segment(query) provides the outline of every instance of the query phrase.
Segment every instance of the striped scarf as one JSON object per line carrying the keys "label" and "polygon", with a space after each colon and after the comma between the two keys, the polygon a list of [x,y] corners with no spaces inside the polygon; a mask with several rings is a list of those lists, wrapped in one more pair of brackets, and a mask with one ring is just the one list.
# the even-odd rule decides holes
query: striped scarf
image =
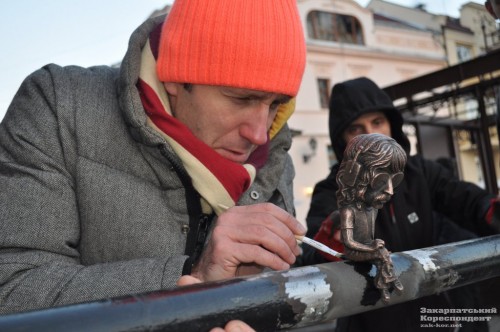
{"label": "striped scarf", "polygon": [[137,85],[145,111],[148,117],[148,124],[161,134],[170,145],[176,154],[181,160],[187,172],[190,176],[194,187],[202,198],[202,206],[205,213],[215,212],[219,216],[226,208],[234,206],[241,196],[251,185],[255,178],[257,170],[263,166],[267,160],[270,142],[272,138],[282,127],[294,110],[294,101],[279,108],[274,122],[269,132],[269,138],[266,144],[258,147],[250,156],[246,164],[239,164],[222,157],[210,147],[193,135],[189,128],[172,116],[167,94],[163,85],[158,79],[156,73],[156,63],[155,56],[159,34],[154,31],[142,51],[140,76]]}

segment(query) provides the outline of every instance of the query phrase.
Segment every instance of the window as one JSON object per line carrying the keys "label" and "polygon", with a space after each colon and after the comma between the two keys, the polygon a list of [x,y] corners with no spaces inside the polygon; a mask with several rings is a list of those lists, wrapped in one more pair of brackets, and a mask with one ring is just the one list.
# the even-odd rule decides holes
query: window
{"label": "window", "polygon": [[317,11],[312,11],[308,14],[307,23],[308,36],[313,39],[353,44],[364,45],[364,41],[363,34],[360,22],[354,16],[336,14],[327,12]]}
{"label": "window", "polygon": [[472,52],[471,47],[463,45],[457,44],[456,47],[457,57],[459,62],[463,62],[472,59]]}
{"label": "window", "polygon": [[317,79],[318,85],[318,89],[320,100],[321,109],[322,108],[327,109],[329,104],[330,79],[323,79],[319,78]]}

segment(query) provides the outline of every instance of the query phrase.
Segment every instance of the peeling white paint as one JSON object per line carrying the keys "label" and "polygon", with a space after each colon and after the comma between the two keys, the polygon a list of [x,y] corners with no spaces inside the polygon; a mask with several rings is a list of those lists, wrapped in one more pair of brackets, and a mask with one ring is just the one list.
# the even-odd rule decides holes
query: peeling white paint
{"label": "peeling white paint", "polygon": [[314,320],[315,317],[322,315],[328,311],[328,305],[333,294],[330,289],[330,285],[326,282],[327,276],[317,267],[312,266],[298,269],[293,269],[283,274],[288,280],[285,284],[285,291],[288,297],[292,299],[297,300],[306,305],[306,309],[304,311],[305,316],[301,321],[309,321]]}
{"label": "peeling white paint", "polygon": [[438,251],[436,250],[417,249],[405,253],[407,254],[418,260],[419,262],[422,266],[425,272],[433,272],[435,271],[440,268],[435,264],[431,257],[431,255],[438,253]]}

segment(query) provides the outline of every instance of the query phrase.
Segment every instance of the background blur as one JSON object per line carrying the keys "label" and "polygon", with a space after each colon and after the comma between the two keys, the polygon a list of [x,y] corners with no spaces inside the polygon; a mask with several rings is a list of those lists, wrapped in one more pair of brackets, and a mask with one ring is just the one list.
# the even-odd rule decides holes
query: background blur
{"label": "background blur", "polygon": [[[73,65],[88,66],[106,64],[114,64],[120,61],[126,50],[128,39],[133,30],[153,12],[173,2],[172,0],[108,0],[104,1],[92,0],[49,0],[45,1],[33,0],[7,0],[0,3],[0,70],[2,77],[0,81],[0,120],[2,119],[12,99],[23,79],[33,71],[48,63],[55,63],[61,65]],[[458,17],[460,5],[469,1],[460,0],[428,0],[424,1],[406,0],[394,0],[390,2],[413,7],[421,2],[429,12]],[[360,5],[365,6],[370,0],[356,0]],[[483,4],[485,1],[473,1]]]}

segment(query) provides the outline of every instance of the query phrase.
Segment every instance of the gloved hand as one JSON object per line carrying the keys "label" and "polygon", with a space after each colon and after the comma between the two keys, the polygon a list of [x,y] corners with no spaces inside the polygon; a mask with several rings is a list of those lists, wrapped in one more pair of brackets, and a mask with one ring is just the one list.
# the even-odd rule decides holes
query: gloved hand
{"label": "gloved hand", "polygon": [[498,197],[497,197],[490,200],[490,207],[486,214],[485,219],[490,229],[492,229],[496,234],[500,234],[500,198]]}
{"label": "gloved hand", "polygon": [[[345,249],[341,240],[340,223],[335,220],[338,215],[337,211],[335,211],[331,214],[323,221],[319,230],[314,237],[314,240],[320,242],[336,251],[343,253]],[[340,261],[341,259],[323,252],[318,251],[321,255],[329,261]]]}

